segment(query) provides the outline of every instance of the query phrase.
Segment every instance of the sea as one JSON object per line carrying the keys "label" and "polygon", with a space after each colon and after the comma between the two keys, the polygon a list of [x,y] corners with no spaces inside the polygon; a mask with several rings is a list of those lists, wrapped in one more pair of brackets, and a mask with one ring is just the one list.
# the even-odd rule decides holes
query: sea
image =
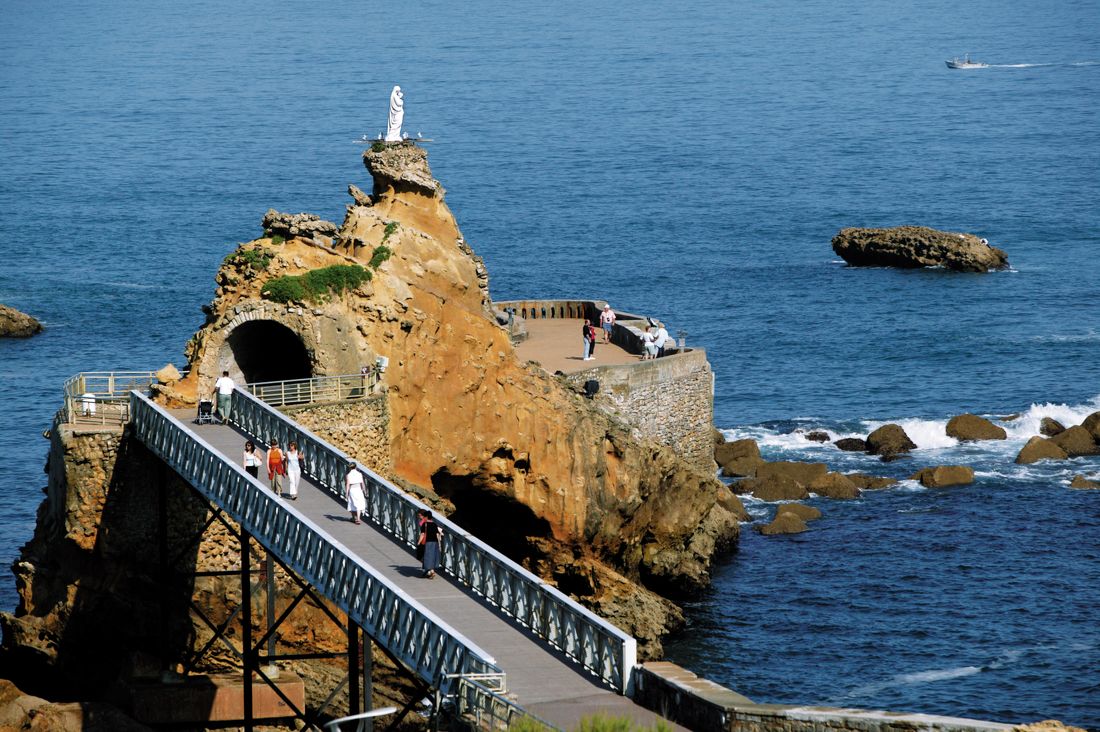
{"label": "sea", "polygon": [[[1100,0],[735,1],[315,3],[5,0],[0,40],[0,301],[40,317],[47,330],[33,339],[0,341],[0,455],[5,488],[0,523],[0,564],[9,565],[32,534],[43,488],[48,429],[66,378],[80,371],[146,369],[183,361],[183,344],[201,325],[219,263],[240,242],[256,238],[268,207],[342,220],[349,182],[370,189],[358,141],[383,132],[392,85],[405,91],[405,131],[427,139],[431,165],[470,244],[487,261],[494,298],[596,298],[665,320],[691,346],[705,348],[716,374],[714,419],[729,439],[755,437],[767,459],[811,460],[902,480],[852,501],[809,500],[825,513],[805,534],[763,538],[745,524],[739,551],[718,563],[710,591],[686,605],[689,627],[667,642],[667,658],[759,701],[917,711],[1012,722],[1052,718],[1100,730],[1100,492],[1068,489],[1072,475],[1100,473],[1100,456],[1018,467],[1012,460],[1045,415],[1073,425],[1100,406]],[[1012,268],[987,274],[846,267],[829,245],[841,227],[904,224],[972,233],[1007,251]],[[888,464],[805,440],[805,430],[860,437],[887,421],[902,424],[918,446],[909,458]],[[1009,431],[1006,441],[959,444],[943,431],[949,417],[966,412],[988,416]],[[928,491],[906,478],[922,466],[965,463],[977,471],[973,485]],[[968,52],[989,67],[958,72],[943,62]],[[0,608],[13,609],[17,598],[12,577],[0,581]],[[768,520],[776,506],[749,501],[754,523]]]}

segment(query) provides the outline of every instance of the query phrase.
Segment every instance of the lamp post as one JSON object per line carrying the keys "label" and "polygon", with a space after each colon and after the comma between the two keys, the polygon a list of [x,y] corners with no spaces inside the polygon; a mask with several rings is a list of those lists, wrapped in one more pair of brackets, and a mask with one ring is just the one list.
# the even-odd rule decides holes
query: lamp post
{"label": "lamp post", "polygon": [[686,346],[686,338],[688,334],[686,330],[681,329],[677,331],[678,347],[679,350],[684,350]]}

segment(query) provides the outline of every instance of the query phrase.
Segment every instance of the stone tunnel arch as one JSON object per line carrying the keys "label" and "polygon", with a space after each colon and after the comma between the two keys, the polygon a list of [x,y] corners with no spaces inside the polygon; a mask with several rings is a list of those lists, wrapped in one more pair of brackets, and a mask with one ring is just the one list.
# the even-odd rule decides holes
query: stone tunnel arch
{"label": "stone tunnel arch", "polygon": [[241,324],[231,332],[226,341],[231,355],[245,383],[304,379],[312,377],[313,373],[311,358],[301,338],[291,328],[272,320],[252,320]]}

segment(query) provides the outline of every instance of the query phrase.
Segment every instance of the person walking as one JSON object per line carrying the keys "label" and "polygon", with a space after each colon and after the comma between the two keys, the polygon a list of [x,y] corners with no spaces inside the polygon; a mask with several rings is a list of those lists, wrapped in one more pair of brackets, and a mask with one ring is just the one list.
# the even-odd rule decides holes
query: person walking
{"label": "person walking", "polygon": [[278,446],[278,441],[274,438],[270,440],[269,447],[267,454],[267,464],[269,481],[271,490],[280,498],[282,494],[283,478],[286,472],[286,468],[283,453]]}
{"label": "person walking", "polygon": [[657,350],[657,355],[661,357],[665,355],[664,351],[666,346],[670,340],[670,335],[662,322],[658,321],[656,324],[657,328],[654,338],[655,345]]}
{"label": "person walking", "polygon": [[439,541],[443,532],[435,522],[431,513],[428,509],[421,509],[419,513],[420,519],[420,535],[418,541],[418,547],[422,547],[422,561],[423,577],[433,579],[436,575],[435,571],[439,564],[440,556]]}
{"label": "person walking", "polygon": [[287,478],[287,492],[289,500],[297,500],[298,492],[298,487],[302,470],[302,459],[296,441],[289,442],[285,458]]}
{"label": "person walking", "polygon": [[261,461],[259,454],[257,453],[253,442],[249,440],[245,442],[243,457],[243,465],[246,471],[254,478],[258,478]]}
{"label": "person walking", "polygon": [[604,334],[604,343],[609,343],[611,338],[616,317],[615,312],[611,309],[610,305],[605,303],[600,317],[600,321]]}
{"label": "person walking", "polygon": [[223,371],[221,377],[217,379],[214,386],[213,395],[216,400],[218,418],[223,423],[227,423],[230,416],[232,401],[232,394],[235,387],[234,381],[229,376],[228,371]]}
{"label": "person walking", "polygon": [[347,509],[350,513],[353,523],[360,524],[362,514],[366,511],[365,478],[354,462],[349,462],[345,482],[345,488],[347,503]]}

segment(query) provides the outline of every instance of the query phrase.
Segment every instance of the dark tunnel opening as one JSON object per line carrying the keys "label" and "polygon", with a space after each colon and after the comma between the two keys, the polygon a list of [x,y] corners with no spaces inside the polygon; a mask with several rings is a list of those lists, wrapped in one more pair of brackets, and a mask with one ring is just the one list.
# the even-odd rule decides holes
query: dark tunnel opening
{"label": "dark tunnel opening", "polygon": [[245,323],[236,328],[227,340],[234,359],[241,372],[246,383],[306,379],[312,376],[311,360],[302,341],[292,330],[277,322],[266,320],[257,320]]}

